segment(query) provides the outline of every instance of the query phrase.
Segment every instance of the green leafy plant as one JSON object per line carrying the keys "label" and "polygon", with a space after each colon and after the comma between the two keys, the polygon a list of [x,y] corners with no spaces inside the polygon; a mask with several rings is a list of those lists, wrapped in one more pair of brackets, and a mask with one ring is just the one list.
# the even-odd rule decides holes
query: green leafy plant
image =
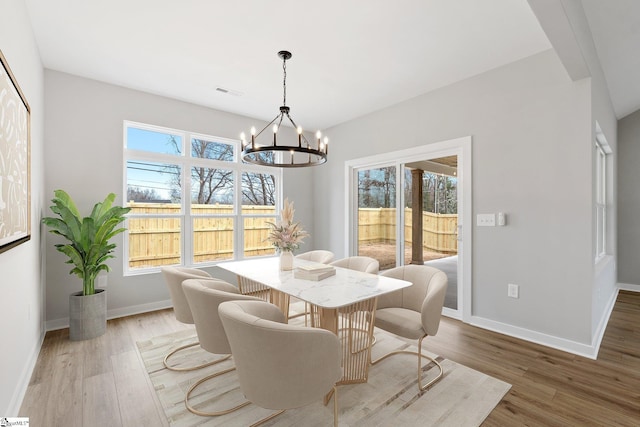
{"label": "green leafy plant", "polygon": [[112,253],[117,245],[108,241],[118,233],[125,232],[125,228],[115,228],[125,220],[124,216],[131,209],[112,205],[116,197],[114,193],[110,193],[103,201],[95,204],[90,216],[82,218],[75,204],[69,195],[64,190],[55,190],[51,210],[59,217],[46,217],[42,219],[43,223],[51,228],[50,232],[61,236],[68,240],[68,244],[55,244],[56,249],[70,258],[66,263],[75,265],[69,274],[76,274],[83,282],[83,295],[91,295],[95,293],[94,283],[99,271],[109,272],[109,268],[105,261],[113,257]]}

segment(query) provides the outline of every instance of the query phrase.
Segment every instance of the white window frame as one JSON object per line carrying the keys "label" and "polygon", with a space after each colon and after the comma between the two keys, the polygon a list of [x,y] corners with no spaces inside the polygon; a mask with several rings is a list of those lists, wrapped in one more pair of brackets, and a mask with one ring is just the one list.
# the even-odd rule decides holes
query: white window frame
{"label": "white window frame", "polygon": [[[242,163],[240,157],[241,141],[237,140],[125,120],[123,124],[123,195],[127,196],[127,162],[133,160],[139,160],[178,165],[181,169],[181,212],[177,214],[128,214],[127,218],[180,218],[181,242],[180,254],[181,263],[171,265],[206,267],[213,266],[222,261],[194,262],[193,245],[193,218],[206,218],[208,215],[191,215],[191,168],[196,165],[211,168],[221,168],[233,171],[234,187],[234,209],[231,215],[210,215],[212,217],[219,218],[232,217],[234,222],[233,258],[225,261],[244,259],[244,219],[260,217],[273,218],[279,216],[282,204],[282,169]],[[263,173],[273,175],[275,179],[275,208],[274,215],[264,214],[242,214],[242,174],[245,172]],[[175,135],[182,137],[181,154],[168,154],[137,150],[127,148],[127,132],[128,128],[133,128]],[[233,161],[225,161],[191,157],[191,138],[226,143],[233,146]],[[159,271],[162,266],[130,269],[129,264],[129,236],[127,219],[123,250],[123,270],[125,276],[153,273]]]}
{"label": "white window frame", "polygon": [[609,163],[612,150],[597,123],[596,125],[596,135],[594,161],[595,161],[595,213],[595,263],[597,263],[608,255],[609,249],[608,241],[609,239],[609,223],[608,212],[610,208],[609,195],[610,175],[611,173]]}

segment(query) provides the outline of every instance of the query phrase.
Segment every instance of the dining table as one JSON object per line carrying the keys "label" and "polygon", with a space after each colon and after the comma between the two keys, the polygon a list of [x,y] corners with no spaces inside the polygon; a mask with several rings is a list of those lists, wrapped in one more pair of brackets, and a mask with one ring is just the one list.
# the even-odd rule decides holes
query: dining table
{"label": "dining table", "polygon": [[290,296],[310,304],[311,325],[331,331],[341,339],[342,347],[342,363],[343,375],[337,385],[367,382],[377,300],[377,296],[411,286],[411,282],[334,266],[335,274],[321,280],[309,280],[297,278],[295,272],[297,268],[317,264],[310,261],[294,258],[293,270],[281,272],[278,257],[264,257],[252,259],[219,263],[218,267],[237,275],[240,293],[258,296],[278,306],[288,319]]}

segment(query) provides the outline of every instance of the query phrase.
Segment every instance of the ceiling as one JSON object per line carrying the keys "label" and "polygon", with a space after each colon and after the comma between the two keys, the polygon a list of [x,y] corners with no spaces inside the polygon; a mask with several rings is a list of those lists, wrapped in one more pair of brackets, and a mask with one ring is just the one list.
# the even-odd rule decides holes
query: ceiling
{"label": "ceiling", "polygon": [[597,53],[603,69],[616,115],[621,118],[640,109],[640,0],[618,0],[614,1],[594,0],[582,0],[583,7],[588,20]]}
{"label": "ceiling", "polygon": [[[351,0],[302,1],[298,0],[183,0],[112,0],[108,2],[77,0],[25,0],[44,67],[51,69],[268,121],[277,115],[283,96],[282,62],[277,56],[278,50],[290,50],[294,56],[287,63],[287,103],[291,108],[291,115],[305,130],[323,129],[551,48],[550,44],[526,0]],[[612,92],[617,113],[622,114],[640,108],[640,82],[629,82],[636,76],[640,58],[635,52],[638,45],[638,12],[628,19],[628,8],[640,12],[640,2],[632,0],[583,0],[598,52]],[[629,35],[633,35],[621,46],[619,42]],[[226,95],[215,88],[229,90]]]}
{"label": "ceiling", "polygon": [[[307,130],[323,129],[545,50],[552,47],[525,0],[351,0],[300,1],[228,0],[113,0],[107,1],[67,0],[25,0],[44,67],[51,69],[265,120],[275,117],[282,102],[282,62],[277,56],[278,50],[290,50],[294,56],[287,63],[287,103],[296,122]],[[238,92],[241,96],[217,92],[216,87]]]}

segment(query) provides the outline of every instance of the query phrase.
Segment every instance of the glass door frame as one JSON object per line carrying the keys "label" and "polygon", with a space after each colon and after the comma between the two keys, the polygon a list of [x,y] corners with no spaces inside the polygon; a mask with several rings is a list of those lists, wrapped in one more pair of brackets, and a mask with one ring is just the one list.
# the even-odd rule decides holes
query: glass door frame
{"label": "glass door frame", "polygon": [[405,164],[421,160],[427,160],[454,155],[458,155],[458,309],[443,308],[443,314],[467,322],[471,320],[472,312],[471,308],[472,294],[471,272],[472,260],[472,229],[471,148],[472,136],[431,143],[416,147],[345,161],[345,234],[346,238],[344,252],[348,256],[354,255],[358,248],[358,196],[357,191],[358,171],[391,166],[396,166],[396,265],[401,265],[404,261],[404,187],[405,183],[404,174]]}

